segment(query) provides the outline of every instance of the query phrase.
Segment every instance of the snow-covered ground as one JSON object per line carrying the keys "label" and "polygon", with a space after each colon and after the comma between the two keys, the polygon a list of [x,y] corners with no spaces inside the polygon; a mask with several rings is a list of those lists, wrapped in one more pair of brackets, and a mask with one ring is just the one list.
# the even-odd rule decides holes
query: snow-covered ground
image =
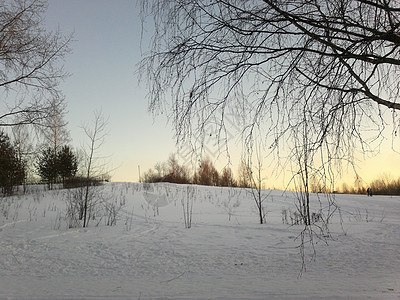
{"label": "snow-covered ground", "polygon": [[[279,191],[263,191],[266,196],[267,224],[259,225],[255,205],[249,193],[241,189],[164,184],[146,185],[131,183],[109,183],[101,187],[103,198],[115,205],[123,204],[115,226],[106,226],[107,218],[98,216],[87,228],[69,228],[65,219],[66,203],[70,190],[38,191],[19,196],[0,198],[0,299],[15,299],[269,299],[294,299],[345,298],[400,299],[400,197],[352,195],[335,195],[336,203],[341,207],[341,214],[336,213],[329,226],[331,237],[314,238],[315,260],[311,260],[313,252],[308,243],[305,248],[306,272],[302,272],[302,261],[299,245],[301,241],[298,237],[305,226],[282,224],[282,211],[295,212],[295,193]],[[182,201],[185,205],[193,202],[192,229],[185,228]],[[324,196],[312,195],[314,210],[325,205]]]}

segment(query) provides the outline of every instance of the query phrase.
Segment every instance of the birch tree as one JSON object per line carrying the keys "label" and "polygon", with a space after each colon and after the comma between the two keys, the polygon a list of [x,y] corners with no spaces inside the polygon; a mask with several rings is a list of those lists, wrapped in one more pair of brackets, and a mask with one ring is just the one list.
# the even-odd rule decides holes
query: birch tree
{"label": "birch tree", "polygon": [[46,146],[50,145],[54,151],[56,156],[61,147],[68,144],[70,141],[70,137],[69,132],[67,128],[67,123],[65,119],[66,111],[66,104],[64,99],[54,99],[50,101],[48,115],[43,121],[43,126],[41,126],[41,133],[44,139]]}
{"label": "birch tree", "polygon": [[52,99],[61,99],[59,85],[60,81],[67,76],[61,63],[66,54],[70,52],[69,45],[73,36],[63,34],[60,30],[52,31],[46,30],[44,24],[44,14],[47,8],[47,0],[1,0],[0,5],[0,89],[3,96],[0,102],[0,127],[28,124],[40,125],[50,114]]}
{"label": "birch tree", "polygon": [[91,190],[95,179],[104,175],[104,165],[99,162],[100,157],[98,152],[105,142],[107,121],[101,111],[95,111],[92,126],[86,125],[82,127],[87,138],[87,142],[84,148],[85,178],[86,178],[85,189],[83,195],[83,227],[87,227],[89,223],[90,217],[96,203]]}
{"label": "birch tree", "polygon": [[236,117],[235,121],[245,144],[261,133],[266,150],[275,150],[278,156],[294,144],[289,143],[294,129],[301,126],[305,115],[310,124],[308,129],[313,140],[306,142],[316,148],[322,148],[331,161],[354,161],[354,149],[368,151],[370,142],[382,138],[382,131],[388,123],[384,116],[387,112],[393,114],[393,126],[397,125],[397,115],[400,108],[399,92],[400,84],[400,2],[392,0],[329,0],[325,1],[291,0],[218,0],[214,1],[198,0],[163,0],[157,1],[141,0],[143,27],[151,20],[155,28],[149,49],[141,62],[141,70],[149,88],[149,111],[156,112],[166,110],[174,123],[177,143],[204,143],[207,125],[218,126],[219,141],[227,136],[226,116],[231,113]]}

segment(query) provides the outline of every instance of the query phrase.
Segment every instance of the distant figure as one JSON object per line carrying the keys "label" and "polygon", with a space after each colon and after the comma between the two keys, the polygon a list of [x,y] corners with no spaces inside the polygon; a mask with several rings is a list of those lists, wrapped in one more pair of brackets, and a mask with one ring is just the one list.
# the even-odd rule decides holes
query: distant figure
{"label": "distant figure", "polygon": [[367,195],[372,197],[372,190],[373,189],[369,188],[367,190]]}

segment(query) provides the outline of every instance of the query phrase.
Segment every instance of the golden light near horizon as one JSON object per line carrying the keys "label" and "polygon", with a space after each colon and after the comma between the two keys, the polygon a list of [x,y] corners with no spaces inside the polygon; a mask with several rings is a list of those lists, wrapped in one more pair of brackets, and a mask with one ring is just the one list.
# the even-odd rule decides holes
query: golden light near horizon
{"label": "golden light near horizon", "polygon": [[[378,144],[372,152],[364,153],[358,150],[355,155],[355,162],[354,167],[342,161],[340,173],[335,178],[335,185],[332,189],[337,190],[341,188],[344,183],[352,187],[355,181],[358,176],[363,185],[367,186],[374,180],[383,176],[395,179],[400,178],[400,153],[396,152],[396,147],[400,142],[400,138],[394,135],[390,125],[383,132],[383,139],[376,144]],[[124,159],[120,162],[112,179],[114,181],[131,181],[135,182],[139,181],[139,171],[143,174],[151,168],[158,162],[164,162],[168,160],[169,155],[175,153],[180,162],[186,165],[192,170],[196,168],[196,164],[189,160],[188,161],[186,156],[190,155],[190,148],[183,147],[182,152],[177,151],[176,145],[172,139],[166,139],[163,145],[169,145],[160,152],[158,148],[154,148],[151,142],[142,144],[142,148],[141,155],[136,157],[129,157],[129,151],[124,155]],[[237,171],[242,157],[242,148],[240,142],[234,134],[232,129],[231,139],[229,142],[229,153],[221,153],[215,146],[215,141],[209,139],[204,155],[209,156],[219,171],[229,164],[234,174],[237,175]],[[286,189],[293,175],[293,171],[289,167],[277,168],[275,158],[267,158],[264,154],[263,169],[263,185],[268,188]],[[159,118],[156,122],[160,122]],[[390,118],[389,113],[387,117]]]}
{"label": "golden light near horizon", "polygon": [[[382,151],[373,157],[367,158],[360,158],[356,164],[357,171],[357,175],[354,171],[351,166],[344,166],[341,174],[336,180],[334,189],[339,191],[344,183],[352,187],[358,175],[365,186],[368,186],[372,181],[382,177],[388,177],[394,179],[400,178],[400,154],[395,152],[390,148],[385,147]],[[130,159],[123,162],[113,176],[112,181],[135,182],[139,182],[139,172],[143,174],[151,168],[153,168],[156,162],[162,162],[167,161],[169,155],[164,155],[155,162],[153,157],[147,157],[147,159]],[[271,172],[270,165],[265,162],[263,181],[264,188],[286,189],[292,176],[289,170],[280,173],[278,177],[276,171]],[[236,153],[236,157],[232,159],[231,169],[236,177],[237,171],[240,161],[240,154]],[[220,163],[216,162],[216,166],[219,171],[226,165],[226,160]],[[171,146],[171,150],[175,149]]]}
{"label": "golden light near horizon", "polygon": [[[112,157],[112,181],[139,181],[139,165],[142,173],[151,168],[158,162],[166,161],[171,153],[178,153],[174,138],[173,127],[164,116],[155,120],[147,112],[146,91],[138,86],[133,75],[134,69],[142,54],[139,45],[142,37],[147,44],[149,36],[142,36],[141,25],[138,15],[137,7],[128,1],[116,5],[107,1],[86,2],[78,1],[50,1],[46,19],[49,29],[60,28],[66,32],[75,32],[75,41],[73,45],[73,53],[66,58],[65,67],[72,75],[61,86],[68,102],[69,124],[74,145],[79,146],[80,125],[91,113],[95,108],[102,107],[104,112],[110,116],[109,136],[104,151],[105,155]],[[381,146],[378,154],[372,157],[357,155],[356,168],[365,185],[386,172],[395,178],[400,177],[400,155],[393,151],[391,141],[393,133],[389,128],[384,134],[386,139]],[[230,150],[230,160],[213,149],[206,154],[210,156],[220,170],[230,162],[232,171],[237,172],[242,153],[240,142],[233,138]],[[291,169],[283,169],[281,175],[277,177],[274,162],[265,158],[264,170],[266,187],[284,188],[291,177]],[[352,169],[343,164],[342,175],[336,179],[338,186],[343,182],[354,184],[355,175]],[[390,113],[386,114],[387,124],[392,120]],[[110,40],[104,45],[104,34]],[[235,126],[235,122],[230,121],[228,126]]]}

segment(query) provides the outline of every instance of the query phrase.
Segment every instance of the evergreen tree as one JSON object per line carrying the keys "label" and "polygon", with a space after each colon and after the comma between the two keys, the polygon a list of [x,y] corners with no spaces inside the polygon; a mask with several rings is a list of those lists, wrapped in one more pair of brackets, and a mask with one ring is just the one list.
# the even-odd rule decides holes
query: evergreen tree
{"label": "evergreen tree", "polygon": [[37,161],[36,166],[38,174],[42,179],[43,181],[47,182],[50,189],[51,189],[53,184],[56,183],[58,175],[58,168],[57,157],[54,153],[53,149],[49,147],[49,148],[43,150]]}
{"label": "evergreen tree", "polygon": [[16,150],[12,145],[8,136],[8,135],[1,131],[0,132],[0,186],[3,194],[10,195],[13,193],[13,190],[16,185],[22,184],[25,177],[25,169],[24,164],[18,157]]}
{"label": "evergreen tree", "polygon": [[53,147],[48,147],[47,149],[43,150],[36,163],[36,167],[38,175],[42,178],[42,180],[48,183],[50,190],[53,184],[61,181],[65,185],[66,180],[73,178],[76,175],[78,166],[77,159],[69,146],[63,146],[55,155]]}
{"label": "evergreen tree", "polygon": [[77,165],[78,165],[76,156],[73,153],[70,147],[68,146],[64,146],[58,151],[57,156],[57,165],[58,175],[61,177],[63,185],[65,185],[65,181],[75,176],[77,172]]}

